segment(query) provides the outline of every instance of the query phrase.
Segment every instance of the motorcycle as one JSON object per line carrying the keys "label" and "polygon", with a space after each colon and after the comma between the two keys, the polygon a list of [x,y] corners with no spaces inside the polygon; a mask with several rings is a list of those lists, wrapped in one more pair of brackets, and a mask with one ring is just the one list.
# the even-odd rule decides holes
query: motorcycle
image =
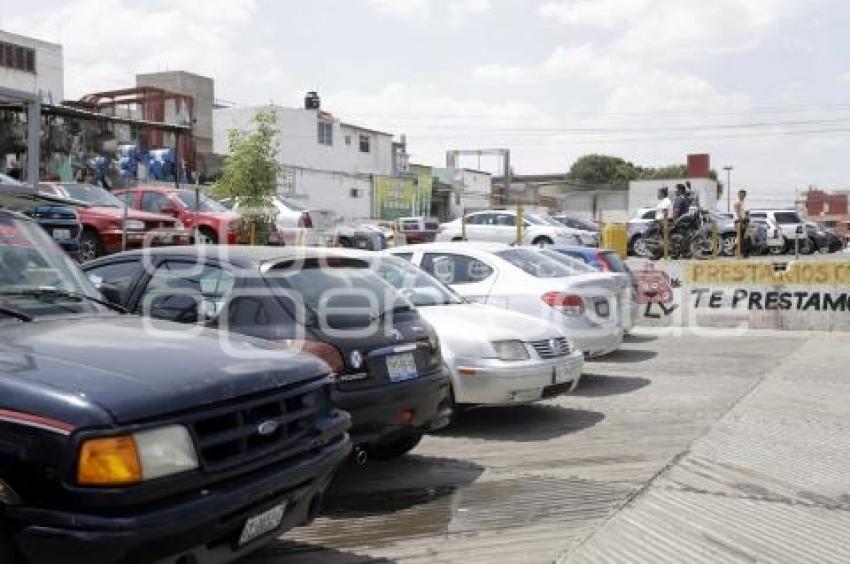
{"label": "motorcycle", "polygon": [[[711,224],[705,211],[692,208],[689,212],[669,222],[668,251],[670,258],[678,259],[693,258],[702,259],[707,258],[713,254],[713,246]],[[647,232],[644,236],[644,240],[649,258],[653,260],[657,260],[664,256],[664,243],[663,228],[661,222],[657,222]]]}

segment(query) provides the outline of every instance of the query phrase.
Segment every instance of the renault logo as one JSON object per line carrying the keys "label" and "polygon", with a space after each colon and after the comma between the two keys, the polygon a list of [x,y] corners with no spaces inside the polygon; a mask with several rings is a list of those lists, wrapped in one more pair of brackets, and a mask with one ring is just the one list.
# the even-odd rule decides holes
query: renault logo
{"label": "renault logo", "polygon": [[278,421],[274,420],[266,420],[258,425],[257,430],[258,433],[263,436],[268,436],[274,434],[278,429],[280,425]]}

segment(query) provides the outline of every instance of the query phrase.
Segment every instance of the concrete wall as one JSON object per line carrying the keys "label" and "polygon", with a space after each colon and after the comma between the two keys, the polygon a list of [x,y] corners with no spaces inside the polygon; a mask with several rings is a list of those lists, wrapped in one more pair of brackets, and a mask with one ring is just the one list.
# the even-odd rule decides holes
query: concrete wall
{"label": "concrete wall", "polygon": [[[433,176],[445,184],[452,186],[454,192],[449,200],[449,214],[451,218],[456,218],[467,212],[491,208],[492,175],[485,172],[468,169],[433,168]],[[457,194],[461,195],[459,200]]]}
{"label": "concrete wall", "polygon": [[136,85],[140,87],[145,86],[154,87],[193,97],[195,123],[193,129],[197,152],[203,154],[213,153],[213,107],[215,96],[213,79],[183,71],[169,71],[141,74],[136,75]]}
{"label": "concrete wall", "polygon": [[702,328],[725,328],[736,331],[755,329],[850,331],[850,260],[790,261],[784,270],[777,270],[774,262],[764,260],[654,261],[629,260],[629,264],[637,279],[640,305],[638,325],[696,331]]}
{"label": "concrete wall", "polygon": [[0,41],[12,44],[35,49],[35,73],[8,68],[0,66],[0,86],[13,89],[41,95],[43,101],[58,104],[64,99],[64,83],[63,50],[62,46],[0,30]]}
{"label": "concrete wall", "polygon": [[[300,169],[291,169],[291,177],[293,193],[280,194],[299,203],[310,210],[314,216],[318,211],[322,219],[322,225],[315,225],[319,228],[326,229],[337,223],[354,223],[370,218],[372,205],[372,178],[364,176],[357,176]],[[353,196],[353,189],[359,196]]]}

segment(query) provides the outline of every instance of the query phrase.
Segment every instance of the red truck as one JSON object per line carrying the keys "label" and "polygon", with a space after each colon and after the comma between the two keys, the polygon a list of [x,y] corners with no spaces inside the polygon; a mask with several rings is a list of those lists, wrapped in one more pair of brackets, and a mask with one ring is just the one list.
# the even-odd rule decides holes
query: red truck
{"label": "red truck", "polygon": [[[124,230],[121,226],[125,219],[124,203],[121,199],[99,186],[80,183],[62,183],[49,182],[40,184],[40,191],[46,194],[78,201],[84,204],[76,208],[82,228],[78,258],[82,263],[98,257],[122,251],[124,247]],[[126,249],[154,246],[187,245],[190,240],[190,233],[178,219],[164,215],[147,213],[131,209],[126,214]]]}
{"label": "red truck", "polygon": [[[115,190],[117,195],[129,194],[131,206],[138,210],[170,216],[179,220],[190,230],[195,230],[195,217],[196,199],[194,189],[157,186],[146,186],[123,190]],[[240,227],[240,215],[228,209],[214,200],[201,195],[198,201],[197,226],[199,234],[198,244],[237,244]]]}

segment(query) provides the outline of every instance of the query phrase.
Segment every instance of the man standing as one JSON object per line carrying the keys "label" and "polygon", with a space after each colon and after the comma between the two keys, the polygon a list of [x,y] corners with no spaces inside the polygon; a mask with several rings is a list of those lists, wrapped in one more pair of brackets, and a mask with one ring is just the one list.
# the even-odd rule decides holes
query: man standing
{"label": "man standing", "polygon": [[738,190],[738,198],[735,202],[733,208],[737,234],[738,243],[740,246],[741,255],[745,258],[749,256],[751,249],[751,244],[747,237],[747,231],[749,224],[748,210],[745,202],[747,194],[746,190]]}
{"label": "man standing", "polygon": [[669,197],[669,189],[665,186],[658,190],[658,202],[656,206],[656,210],[655,219],[658,221],[668,220],[672,217],[671,213],[673,208],[673,203]]}

